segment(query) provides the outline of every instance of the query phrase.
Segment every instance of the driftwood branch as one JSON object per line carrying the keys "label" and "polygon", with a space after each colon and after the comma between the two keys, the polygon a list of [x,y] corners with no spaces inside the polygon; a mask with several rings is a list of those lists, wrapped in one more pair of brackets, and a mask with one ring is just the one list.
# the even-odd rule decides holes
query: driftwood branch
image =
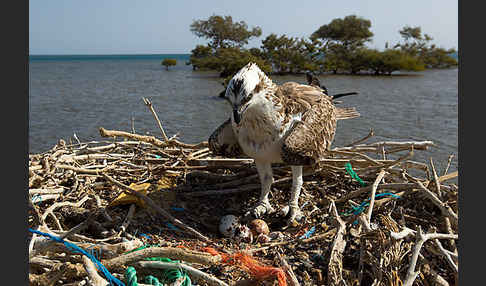
{"label": "driftwood branch", "polygon": [[417,181],[418,186],[423,190],[423,192],[430,201],[440,209],[442,213],[452,219],[452,220],[457,226],[458,222],[458,217],[449,206],[441,201],[436,195],[429,190],[419,181]]}
{"label": "driftwood branch", "polygon": [[369,208],[367,214],[367,220],[370,225],[371,222],[371,217],[375,201],[375,196],[378,185],[381,181],[386,173],[385,170],[381,170],[377,177],[372,185],[372,190],[370,199],[370,203]]}
{"label": "driftwood branch", "polygon": [[82,259],[84,267],[88,275],[89,279],[91,285],[96,286],[105,286],[109,284],[106,280],[99,275],[95,266],[91,260],[85,256],[83,256]]}
{"label": "driftwood branch", "polygon": [[151,247],[129,253],[110,259],[103,261],[104,266],[108,269],[113,269],[121,267],[121,266],[130,264],[148,257],[167,257],[173,260],[181,260],[185,261],[189,263],[196,263],[206,265],[213,265],[221,260],[221,256],[213,256],[205,252],[201,252],[188,250],[185,250],[181,248],[163,247]]}
{"label": "driftwood branch", "polygon": [[338,213],[334,202],[331,202],[331,206],[333,215],[338,224],[338,229],[333,242],[331,246],[331,251],[330,260],[328,264],[328,280],[329,284],[334,285],[341,285],[343,282],[342,272],[343,268],[342,263],[342,255],[344,251],[346,245],[346,241],[344,238],[346,231],[346,226],[344,221],[340,217]]}
{"label": "driftwood branch", "polygon": [[279,259],[281,263],[282,267],[287,274],[290,279],[291,285],[292,286],[300,286],[300,283],[299,283],[295,274],[292,269],[292,268],[288,263],[283,255],[280,254],[280,252],[277,252],[277,256]]}
{"label": "driftwood branch", "polygon": [[408,268],[407,275],[404,281],[403,286],[411,286],[419,273],[419,271],[415,271],[417,261],[422,247],[424,243],[428,240],[433,239],[431,240],[438,239],[458,239],[458,235],[453,234],[431,233],[424,234],[419,226],[416,236],[416,241],[414,246],[412,255],[410,263]]}
{"label": "driftwood branch", "polygon": [[165,142],[166,142],[169,140],[166,134],[158,117],[155,111],[151,102],[151,101],[144,97],[142,98],[145,104],[150,110],[158,124],[158,126],[160,130]]}

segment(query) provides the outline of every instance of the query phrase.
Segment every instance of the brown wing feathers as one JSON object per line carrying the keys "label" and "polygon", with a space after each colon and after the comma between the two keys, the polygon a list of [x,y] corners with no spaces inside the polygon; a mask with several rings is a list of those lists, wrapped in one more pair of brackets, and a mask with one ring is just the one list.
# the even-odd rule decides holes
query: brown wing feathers
{"label": "brown wing feathers", "polygon": [[[281,154],[283,162],[292,165],[307,165],[312,164],[319,158],[323,156],[330,147],[333,140],[336,128],[336,120],[355,118],[361,115],[353,108],[336,108],[332,102],[332,98],[323,93],[321,87],[298,84],[294,82],[288,82],[279,86],[275,86],[274,92],[269,94],[273,103],[282,106],[278,112],[283,116],[283,123],[286,124],[297,114],[301,114],[301,121],[294,124],[287,137],[283,139],[282,151]],[[211,135],[208,142],[210,150],[216,155],[234,157],[242,155],[243,153],[231,125],[231,120],[229,119],[216,129]]]}
{"label": "brown wing feathers", "polygon": [[234,133],[231,123],[231,119],[228,119],[215,130],[210,136],[208,141],[209,149],[214,153],[212,154],[228,157],[237,157],[243,155],[243,152]]}
{"label": "brown wing feathers", "polygon": [[286,103],[285,111],[289,112],[283,116],[288,117],[300,113],[302,114],[302,121],[295,125],[288,136],[284,140],[281,153],[284,163],[295,165],[307,165],[311,164],[324,155],[329,148],[334,137],[338,112],[340,118],[347,114],[343,111],[337,109],[332,102],[330,97],[326,96],[319,87],[316,87],[294,83],[287,83],[280,86],[281,91],[276,93],[284,97],[282,101]]}

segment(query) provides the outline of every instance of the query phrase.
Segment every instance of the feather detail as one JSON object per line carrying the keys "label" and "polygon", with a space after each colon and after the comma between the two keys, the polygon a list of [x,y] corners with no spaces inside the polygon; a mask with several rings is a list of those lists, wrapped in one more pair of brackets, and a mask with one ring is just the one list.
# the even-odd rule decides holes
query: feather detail
{"label": "feather detail", "polygon": [[360,116],[360,113],[356,111],[357,110],[353,107],[354,108],[336,108],[336,119],[339,120],[350,119],[355,118]]}

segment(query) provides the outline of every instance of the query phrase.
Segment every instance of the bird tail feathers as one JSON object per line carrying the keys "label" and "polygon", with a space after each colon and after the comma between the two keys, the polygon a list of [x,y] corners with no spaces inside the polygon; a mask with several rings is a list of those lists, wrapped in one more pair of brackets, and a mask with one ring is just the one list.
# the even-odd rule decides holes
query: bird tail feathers
{"label": "bird tail feathers", "polygon": [[357,110],[353,107],[351,108],[336,108],[336,118],[337,120],[341,120],[355,118],[360,116],[360,113],[356,111]]}

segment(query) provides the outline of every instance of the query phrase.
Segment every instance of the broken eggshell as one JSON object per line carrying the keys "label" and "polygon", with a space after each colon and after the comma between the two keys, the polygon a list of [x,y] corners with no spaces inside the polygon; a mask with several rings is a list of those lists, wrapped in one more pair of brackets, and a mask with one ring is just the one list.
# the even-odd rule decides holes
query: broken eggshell
{"label": "broken eggshell", "polygon": [[286,237],[285,236],[282,232],[278,231],[274,231],[276,232],[272,232],[268,234],[269,238],[272,240],[282,240]]}
{"label": "broken eggshell", "polygon": [[232,215],[226,215],[221,218],[219,226],[219,230],[222,235],[229,238],[233,238],[235,235],[236,230],[240,225],[239,220],[236,216]]}
{"label": "broken eggshell", "polygon": [[258,243],[266,243],[270,241],[272,239],[269,236],[263,233],[261,233],[257,236],[256,241]]}
{"label": "broken eggshell", "polygon": [[239,225],[236,230],[235,235],[236,240],[239,241],[247,243],[252,243],[253,241],[253,235],[249,227],[245,225]]}

